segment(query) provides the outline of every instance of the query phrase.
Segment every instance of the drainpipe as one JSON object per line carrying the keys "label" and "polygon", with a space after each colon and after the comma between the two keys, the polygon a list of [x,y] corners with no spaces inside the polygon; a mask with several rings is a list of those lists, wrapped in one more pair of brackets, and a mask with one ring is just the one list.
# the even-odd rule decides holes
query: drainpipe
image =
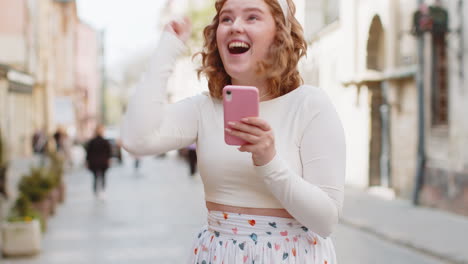
{"label": "drainpipe", "polygon": [[[420,34],[417,38],[418,66],[416,78],[418,94],[418,139],[417,160],[417,164],[415,182],[413,197],[412,201],[414,205],[419,205],[419,200],[420,192],[422,188],[424,180],[424,173],[426,160],[425,153],[425,120],[424,109],[425,107],[424,94],[424,34]],[[418,0],[418,7],[423,4],[424,4],[424,0]]]}
{"label": "drainpipe", "polygon": [[382,122],[381,137],[382,137],[381,144],[380,167],[380,184],[382,187],[389,188],[390,186],[390,107],[388,103],[388,93],[389,85],[388,81],[384,81],[381,85],[382,95],[383,99],[383,103],[380,107],[380,113]]}
{"label": "drainpipe", "polygon": [[459,60],[459,77],[461,81],[461,83],[460,87],[464,87],[464,69],[465,71],[464,64],[464,52],[465,48],[464,37],[464,19],[463,8],[464,10],[463,0],[459,0],[458,3],[458,10],[459,14],[458,15],[460,20],[459,25],[458,34],[459,32],[459,52],[458,56]]}

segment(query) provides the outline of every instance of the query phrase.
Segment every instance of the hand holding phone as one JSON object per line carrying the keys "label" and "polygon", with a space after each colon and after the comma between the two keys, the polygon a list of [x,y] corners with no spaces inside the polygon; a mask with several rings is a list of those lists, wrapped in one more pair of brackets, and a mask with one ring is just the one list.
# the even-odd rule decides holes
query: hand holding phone
{"label": "hand holding phone", "polygon": [[[240,120],[245,117],[259,117],[259,101],[258,88],[251,86],[241,86],[229,85],[224,87],[223,92],[224,125],[224,128],[229,128],[228,122],[241,122]],[[238,146],[243,145],[247,143],[246,141],[230,134],[224,131],[224,136],[226,144],[231,145]]]}

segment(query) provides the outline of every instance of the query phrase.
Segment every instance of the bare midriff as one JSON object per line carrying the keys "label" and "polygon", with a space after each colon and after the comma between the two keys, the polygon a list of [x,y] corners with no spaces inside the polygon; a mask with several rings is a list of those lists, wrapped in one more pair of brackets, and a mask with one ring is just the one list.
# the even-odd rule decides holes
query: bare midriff
{"label": "bare midriff", "polygon": [[207,201],[206,204],[208,211],[216,211],[236,213],[254,215],[268,216],[288,218],[294,218],[284,209],[278,208],[256,208],[240,207],[232,206],[221,204],[210,202]]}

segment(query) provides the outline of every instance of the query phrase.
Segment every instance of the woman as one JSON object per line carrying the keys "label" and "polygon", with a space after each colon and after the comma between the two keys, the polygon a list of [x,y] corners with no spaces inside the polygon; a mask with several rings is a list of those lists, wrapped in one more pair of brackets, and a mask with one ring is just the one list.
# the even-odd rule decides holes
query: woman
{"label": "woman", "polygon": [[[170,105],[165,104],[167,81],[177,57],[184,49],[184,43],[190,35],[190,24],[188,20],[171,22],[166,26],[151,64],[130,101],[122,129],[124,146],[129,152],[152,155],[196,143],[199,171],[203,181],[208,212],[208,224],[196,237],[189,263],[336,263],[334,248],[329,236],[337,222],[342,209],[345,171],[345,143],[341,124],[331,103],[321,89],[303,85],[297,69],[298,60],[305,54],[306,46],[300,25],[294,17],[295,8],[291,0],[216,0],[217,14],[204,31],[205,43],[202,53],[202,65],[199,71],[207,76],[210,94],[198,95]],[[231,125],[226,131],[249,142],[239,148],[224,144],[223,114],[221,96],[223,87],[228,84],[256,86],[260,95],[260,118],[252,117]]]}

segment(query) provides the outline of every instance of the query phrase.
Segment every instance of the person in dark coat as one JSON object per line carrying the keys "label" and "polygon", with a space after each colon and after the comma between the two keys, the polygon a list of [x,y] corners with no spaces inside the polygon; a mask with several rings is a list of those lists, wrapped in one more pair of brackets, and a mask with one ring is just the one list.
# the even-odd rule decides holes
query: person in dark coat
{"label": "person in dark coat", "polygon": [[109,167],[111,155],[111,148],[110,144],[107,140],[103,138],[104,128],[102,125],[98,125],[96,129],[96,133],[95,137],[91,139],[88,143],[86,147],[86,156],[87,166],[94,176],[93,189],[95,195],[100,196],[104,190],[106,181],[106,172]]}
{"label": "person in dark coat", "polygon": [[197,167],[197,161],[196,148],[196,144],[194,143],[187,147],[188,151],[188,160],[190,168],[190,175],[193,176],[195,175]]}

